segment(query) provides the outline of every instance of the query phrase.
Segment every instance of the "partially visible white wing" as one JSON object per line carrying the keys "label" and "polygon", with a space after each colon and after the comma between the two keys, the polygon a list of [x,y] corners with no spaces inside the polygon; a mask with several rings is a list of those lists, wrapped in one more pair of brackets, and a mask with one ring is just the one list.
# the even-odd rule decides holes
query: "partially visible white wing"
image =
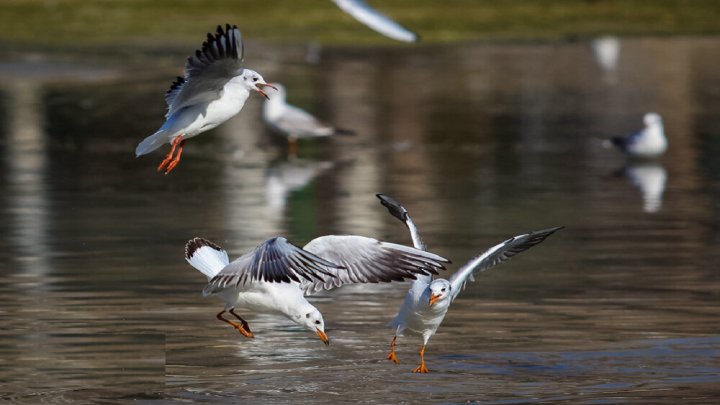
{"label": "partially visible white wing", "polygon": [[241,34],[236,26],[226,25],[225,30],[219,25],[215,35],[208,33],[207,39],[202,45],[201,49],[197,50],[194,56],[190,56],[185,64],[185,77],[178,77],[166,93],[166,101],[168,105],[167,117],[185,107],[204,102],[208,102],[218,98],[224,86],[228,81],[242,72],[242,62],[244,58],[244,49]]}
{"label": "partially visible white wing", "polygon": [[238,287],[250,281],[279,282],[296,282],[318,280],[324,282],[334,276],[331,270],[336,270],[341,266],[317,256],[290,243],[284,237],[275,237],[267,240],[252,251],[240,257],[226,266],[210,280],[202,292],[206,296],[232,286]]}
{"label": "partially visible white wing", "polygon": [[553,233],[565,227],[561,226],[544,230],[531,232],[531,233],[519,235],[509,239],[491,248],[482,254],[469,261],[448,279],[451,284],[452,292],[453,301],[464,288],[467,281],[474,281],[473,274],[484,271],[500,263],[510,259],[515,255],[528,249],[540,243]]}
{"label": "partially visible white wing", "polygon": [[301,284],[301,288],[308,294],[321,290],[326,290],[353,283],[372,283],[398,281],[415,278],[420,275],[438,274],[438,270],[445,270],[444,263],[450,263],[447,259],[437,255],[406,246],[376,240],[376,239],[359,236],[339,236],[331,235],[317,238],[305,245],[303,249],[331,262],[339,265],[344,268],[327,268],[326,272],[330,275],[321,275],[317,278],[312,280],[304,280]]}
{"label": "partially visible white wing", "polygon": [[388,17],[380,13],[371,7],[363,0],[332,0],[342,10],[370,28],[386,36],[396,40],[407,42],[415,42],[419,41],[419,36],[415,33],[407,29]]}

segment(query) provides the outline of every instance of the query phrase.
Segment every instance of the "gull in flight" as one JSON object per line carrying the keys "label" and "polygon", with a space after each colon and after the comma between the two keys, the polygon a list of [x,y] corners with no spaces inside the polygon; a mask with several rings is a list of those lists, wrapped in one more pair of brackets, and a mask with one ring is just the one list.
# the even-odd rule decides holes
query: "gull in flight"
{"label": "gull in flight", "polygon": [[658,157],[666,152],[668,145],[661,116],[655,112],[645,113],[643,119],[645,127],[637,132],[626,137],[617,137],[611,139],[612,144],[631,157],[648,159]]}
{"label": "gull in flight", "polygon": [[[399,365],[395,352],[397,336],[406,331],[421,337],[423,343],[419,353],[421,362],[419,366],[412,371],[416,373],[425,373],[429,372],[424,360],[424,353],[429,340],[435,333],[442,322],[452,302],[464,288],[467,281],[474,281],[473,275],[486,270],[540,243],[550,235],[564,227],[557,227],[515,236],[493,247],[471,260],[463,266],[447,280],[439,278],[433,280],[431,275],[417,277],[412,284],[396,317],[389,324],[395,331],[391,344],[391,352],[386,358]],[[403,222],[409,230],[415,247],[422,250],[426,248],[420,237],[416,227],[405,208],[393,199],[379,193],[378,197],[391,214]]]}
{"label": "gull in flight", "polygon": [[420,38],[417,34],[409,30],[388,17],[380,13],[371,7],[363,0],[333,0],[334,3],[342,10],[370,28],[381,34],[393,39],[406,42],[418,42]]}
{"label": "gull in flight", "polygon": [[165,123],[153,134],[144,139],[136,148],[136,156],[147,154],[167,143],[171,143],[171,150],[158,167],[158,171],[165,170],[166,175],[179,164],[185,141],[217,126],[231,118],[240,112],[251,91],[255,91],[267,98],[263,88],[272,86],[266,83],[262,76],[253,70],[243,68],[244,50],[241,34],[236,26],[226,25],[225,29],[218,25],[216,35],[209,33],[200,50],[186,60],[184,77],[178,77],[166,93],[165,97],[168,107]]}
{"label": "gull in flight", "polygon": [[295,156],[297,148],[297,140],[302,139],[328,137],[335,135],[353,135],[353,131],[335,127],[329,124],[323,122],[307,112],[286,102],[287,92],[283,85],[276,83],[271,84],[277,91],[268,93],[268,97],[263,106],[263,118],[266,124],[272,129],[287,136],[290,147],[290,155]]}
{"label": "gull in flight", "polygon": [[[343,236],[329,235],[316,238],[300,249],[281,237],[273,237],[231,263],[227,253],[217,245],[203,238],[193,238],[185,245],[185,259],[195,268],[207,276],[209,281],[203,291],[204,296],[215,294],[225,303],[224,309],[216,315],[218,319],[231,325],[248,338],[254,337],[247,322],[234,311],[236,307],[259,313],[273,313],[283,315],[295,323],[315,333],[325,344],[329,344],[329,339],[325,332],[324,320],[320,311],[306,300],[305,295],[354,283],[372,283],[398,281],[434,274],[445,269],[444,264],[450,261],[435,254],[409,247],[360,236]],[[240,323],[223,318],[225,311],[234,316]]]}

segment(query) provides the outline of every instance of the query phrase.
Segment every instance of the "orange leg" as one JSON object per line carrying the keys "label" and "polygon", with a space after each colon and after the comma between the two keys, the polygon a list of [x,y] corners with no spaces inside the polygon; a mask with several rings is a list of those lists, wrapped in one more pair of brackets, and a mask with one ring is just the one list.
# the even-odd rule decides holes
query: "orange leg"
{"label": "orange leg", "polygon": [[298,147],[297,143],[298,143],[297,139],[295,137],[291,137],[288,139],[289,145],[289,155],[292,159],[297,157],[297,151]]}
{"label": "orange leg", "polygon": [[238,324],[235,322],[226,319],[221,315],[226,312],[224,310],[217,314],[217,319],[227,323],[231,325],[235,328],[243,335],[249,338],[254,338],[254,335],[243,327],[243,325]]}
{"label": "orange leg", "polygon": [[165,172],[166,175],[176,167],[180,161],[180,159],[185,141],[186,140],[182,140],[178,145],[178,149],[174,159],[169,163]]}
{"label": "orange leg", "polygon": [[421,359],[421,363],[418,367],[413,370],[413,373],[428,373],[429,371],[426,366],[425,363],[424,359],[425,345],[423,345],[419,353]]}
{"label": "orange leg", "polygon": [[398,336],[394,336],[391,343],[391,351],[389,355],[388,355],[386,359],[389,360],[393,361],[396,365],[400,363],[399,362],[397,358],[395,353],[396,345],[396,337]]}
{"label": "orange leg", "polygon": [[250,329],[248,322],[243,319],[237,314],[234,312],[234,308],[233,308],[228,311],[241,322],[243,328],[246,331],[251,335],[247,337],[255,337]]}
{"label": "orange leg", "polygon": [[178,136],[172,141],[171,145],[171,149],[167,156],[166,157],[160,164],[157,169],[158,172],[164,169],[173,159],[173,155],[178,144],[182,139],[182,135]]}

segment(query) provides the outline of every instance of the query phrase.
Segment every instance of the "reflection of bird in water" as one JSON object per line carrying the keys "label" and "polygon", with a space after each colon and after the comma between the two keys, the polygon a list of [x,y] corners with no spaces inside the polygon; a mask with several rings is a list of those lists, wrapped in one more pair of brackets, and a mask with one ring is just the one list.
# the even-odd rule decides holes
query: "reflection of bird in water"
{"label": "reflection of bird in water", "polygon": [[165,97],[168,105],[165,122],[156,133],[144,139],[136,148],[136,156],[147,154],[167,143],[171,143],[171,150],[158,167],[158,171],[165,170],[166,175],[179,163],[185,141],[217,126],[239,113],[252,90],[267,97],[262,88],[270,87],[257,72],[242,67],[244,53],[241,34],[237,27],[227,25],[225,30],[218,26],[216,35],[209,34],[201,49],[196,51],[195,56],[189,57],[186,63],[184,77],[178,77],[167,92]]}
{"label": "reflection of bird in water", "polygon": [[345,12],[353,17],[360,22],[379,33],[393,39],[406,42],[416,42],[420,39],[418,35],[399,24],[390,18],[380,13],[371,7],[363,0],[332,0],[336,5]]}
{"label": "reflection of bird in water", "polygon": [[661,209],[663,201],[663,194],[665,189],[667,178],[667,174],[665,169],[662,164],[654,162],[634,162],[625,167],[623,171],[631,183],[635,186],[640,189],[643,200],[643,210],[648,213],[654,213]]}
{"label": "reflection of bird in water", "polygon": [[263,108],[263,119],[270,128],[287,136],[290,147],[290,156],[296,155],[298,139],[322,138],[337,135],[352,135],[354,132],[350,130],[338,128],[321,121],[307,112],[286,102],[287,92],[282,84],[273,83],[272,85],[277,91],[268,93],[268,98],[265,102]]}
{"label": "reflection of bird in water", "polygon": [[595,55],[597,61],[605,71],[614,71],[616,67],[619,58],[620,42],[617,37],[601,37],[595,39],[591,42],[591,46]]}
{"label": "reflection of bird in water", "polygon": [[629,136],[612,138],[606,145],[612,144],[624,152],[627,156],[637,158],[654,158],[664,154],[667,148],[667,140],[664,131],[662,119],[658,113],[646,113],[643,118],[645,127],[639,131]]}
{"label": "reflection of bird in water", "polygon": [[[423,342],[420,352],[421,364],[413,372],[425,373],[429,371],[425,365],[424,354],[429,339],[433,336],[443,320],[452,302],[464,288],[468,280],[474,281],[473,275],[486,270],[542,242],[550,235],[563,227],[556,227],[513,237],[495,246],[468,262],[448,279],[437,279],[433,280],[431,276],[418,277],[412,284],[396,317],[389,323],[396,331],[391,343],[391,352],[386,359],[399,363],[395,354],[397,336],[407,331],[414,335],[420,335]],[[378,195],[382,203],[392,215],[399,219],[408,227],[415,247],[419,249],[425,249],[425,244],[421,239],[416,227],[405,208],[394,200],[384,195]]]}
{"label": "reflection of bird in water", "polygon": [[333,163],[326,161],[313,161],[295,158],[297,159],[279,161],[272,164],[268,169],[265,178],[265,193],[268,204],[271,208],[279,210],[284,209],[289,193],[303,188],[321,173],[333,167]]}
{"label": "reflection of bird in water", "polygon": [[[320,311],[307,301],[304,296],[322,290],[329,290],[346,284],[400,281],[418,276],[436,274],[448,261],[440,256],[410,247],[384,242],[361,236],[341,236],[329,235],[313,239],[301,249],[280,236],[268,239],[252,251],[230,263],[226,252],[218,246],[203,238],[194,238],[187,243],[185,249],[186,260],[194,267],[208,277],[209,281],[203,292],[204,296],[215,294],[225,302],[224,310],[217,314],[218,319],[231,325],[246,337],[254,337],[247,322],[233,311],[236,306],[260,313],[282,314],[295,323],[315,333],[328,345],[329,340],[324,330],[324,321]],[[241,322],[230,321],[222,316],[227,311]]]}

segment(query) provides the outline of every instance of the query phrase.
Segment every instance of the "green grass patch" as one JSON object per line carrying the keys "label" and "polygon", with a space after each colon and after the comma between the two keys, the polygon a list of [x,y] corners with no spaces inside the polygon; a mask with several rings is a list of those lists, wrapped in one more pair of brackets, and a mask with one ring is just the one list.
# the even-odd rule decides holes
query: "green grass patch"
{"label": "green grass patch", "polygon": [[[330,0],[3,0],[0,4],[0,40],[5,43],[43,46],[66,45],[109,45],[147,41],[155,43],[194,43],[217,24],[228,22],[237,24],[245,37],[256,40],[297,43],[315,41],[335,45],[358,45],[399,44],[370,30],[342,12]],[[433,43],[482,40],[524,40],[587,37],[606,34],[626,36],[655,35],[715,35],[720,33],[720,0],[553,0],[369,0],[370,4],[421,35],[424,42]]]}

